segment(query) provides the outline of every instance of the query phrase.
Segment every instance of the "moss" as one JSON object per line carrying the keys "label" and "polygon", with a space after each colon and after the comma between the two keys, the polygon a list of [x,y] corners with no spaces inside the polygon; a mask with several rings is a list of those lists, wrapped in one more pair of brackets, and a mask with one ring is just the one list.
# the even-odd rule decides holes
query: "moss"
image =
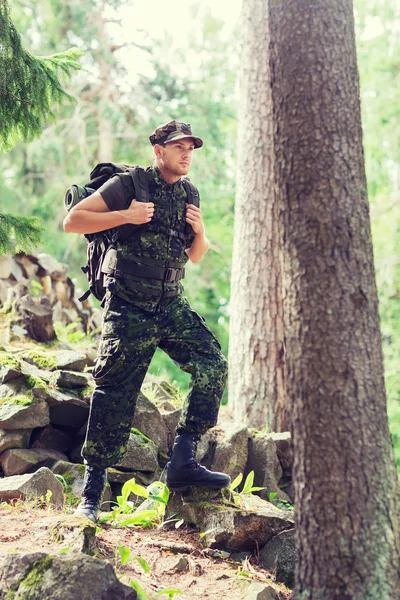
{"label": "moss", "polygon": [[30,391],[26,393],[27,394],[7,397],[0,399],[0,406],[7,405],[7,404],[11,405],[28,406],[32,404],[33,400],[33,396],[31,392]]}
{"label": "moss", "polygon": [[82,399],[90,399],[92,395],[95,388],[94,384],[89,384],[80,390],[80,395]]}
{"label": "moss", "polygon": [[6,352],[0,351],[0,365],[2,366],[9,367],[18,371],[22,370],[21,369],[20,365],[20,361],[13,356]]}
{"label": "moss", "polygon": [[34,563],[29,571],[20,584],[19,589],[19,596],[21,591],[34,589],[39,587],[43,580],[45,574],[52,566],[53,560],[51,556],[47,556],[42,559]]}
{"label": "moss", "polygon": [[154,444],[154,441],[149,438],[146,436],[139,430],[135,428],[131,428],[131,433],[136,435],[142,438],[145,442],[147,444],[149,443]]}
{"label": "moss", "polygon": [[28,350],[30,351],[25,352],[23,356],[29,359],[35,363],[39,367],[43,369],[56,370],[57,366],[56,358],[51,354],[45,352],[41,352],[33,350]]}
{"label": "moss", "polygon": [[28,376],[26,380],[26,382],[29,388],[39,387],[45,389],[49,394],[49,390],[48,386],[44,380],[39,377],[33,376]]}

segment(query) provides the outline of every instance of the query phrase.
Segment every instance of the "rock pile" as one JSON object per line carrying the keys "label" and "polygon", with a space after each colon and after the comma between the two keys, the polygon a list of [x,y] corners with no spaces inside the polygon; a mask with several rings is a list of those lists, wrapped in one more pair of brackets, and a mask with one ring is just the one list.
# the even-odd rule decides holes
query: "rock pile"
{"label": "rock pile", "polygon": [[45,342],[55,338],[53,323],[58,322],[66,325],[77,322],[84,332],[88,333],[99,327],[101,320],[101,311],[92,307],[91,303],[87,300],[82,303],[75,297],[75,286],[68,274],[68,266],[59,262],[48,254],[38,253],[27,254],[7,255],[0,256],[0,306],[5,310],[14,308],[20,317],[22,328],[19,323],[13,323],[12,332],[21,335],[25,334],[38,342]]}
{"label": "rock pile", "polygon": [[[0,348],[0,501],[35,498],[51,493],[48,500],[61,508],[66,503],[72,506],[78,503],[83,483],[84,468],[81,453],[89,411],[89,403],[94,383],[86,355],[70,350],[40,350],[36,344],[33,349]],[[290,433],[271,434],[251,432],[246,426],[233,424],[224,428],[217,426],[202,437],[198,449],[198,460],[210,468],[227,472],[234,480],[241,472],[245,478],[249,472],[254,471],[254,485],[263,488],[249,509],[215,511],[193,501],[185,502],[178,509],[188,523],[193,523],[201,530],[216,529],[215,547],[231,550],[248,550],[256,546],[260,549],[275,539],[274,558],[269,553],[268,559],[277,572],[280,547],[276,541],[283,532],[293,530],[293,517],[273,506],[269,501],[272,494],[283,507],[292,500]],[[160,479],[172,448],[175,431],[180,415],[180,402],[171,385],[166,383],[146,383],[138,400],[126,454],[118,463],[108,470],[108,485],[102,510],[108,510],[110,502],[120,495],[123,483],[134,477],[137,482],[145,486]],[[286,573],[285,569],[279,567],[286,581],[290,581]],[[283,536],[282,541],[287,546],[288,540]],[[293,551],[294,543],[293,536],[290,543]]]}

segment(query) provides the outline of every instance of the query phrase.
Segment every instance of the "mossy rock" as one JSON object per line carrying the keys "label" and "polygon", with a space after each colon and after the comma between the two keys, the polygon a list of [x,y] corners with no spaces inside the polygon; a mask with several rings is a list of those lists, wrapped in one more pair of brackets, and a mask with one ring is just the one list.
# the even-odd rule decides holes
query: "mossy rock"
{"label": "mossy rock", "polygon": [[57,367],[57,362],[55,356],[48,352],[43,352],[36,350],[27,350],[22,356],[22,358],[26,359],[36,365],[37,367],[48,370],[55,370]]}

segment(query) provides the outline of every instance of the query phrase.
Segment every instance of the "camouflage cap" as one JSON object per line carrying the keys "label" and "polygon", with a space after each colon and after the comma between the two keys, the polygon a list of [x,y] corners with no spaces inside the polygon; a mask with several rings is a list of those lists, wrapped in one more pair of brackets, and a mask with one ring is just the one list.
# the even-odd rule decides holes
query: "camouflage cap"
{"label": "camouflage cap", "polygon": [[150,142],[153,146],[156,144],[162,144],[185,138],[192,138],[196,149],[203,146],[203,141],[198,137],[193,135],[192,133],[190,124],[188,124],[174,120],[169,122],[156,128],[153,133],[149,137]]}

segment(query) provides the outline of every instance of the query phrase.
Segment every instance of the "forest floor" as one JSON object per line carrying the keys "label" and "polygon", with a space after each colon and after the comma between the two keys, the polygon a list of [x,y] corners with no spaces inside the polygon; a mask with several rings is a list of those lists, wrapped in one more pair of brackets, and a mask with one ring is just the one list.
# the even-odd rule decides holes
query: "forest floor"
{"label": "forest floor", "polygon": [[[198,600],[202,599],[217,600],[243,600],[250,580],[273,586],[280,600],[290,600],[290,591],[282,585],[274,583],[269,573],[258,565],[257,553],[238,554],[223,558],[212,556],[216,551],[204,547],[197,530],[185,525],[178,529],[156,528],[146,529],[138,527],[113,528],[108,523],[98,527],[95,539],[95,556],[111,563],[122,582],[129,585],[133,579],[141,586],[145,593],[144,598],[151,600],[156,597],[165,600],[171,598],[182,600]],[[13,504],[0,503],[0,557],[10,553],[20,553],[27,554],[41,552],[51,554],[66,550],[49,532],[50,527],[43,527],[43,523],[56,521],[61,515],[65,521],[65,515],[72,510],[68,508],[58,511],[50,507],[41,508],[33,504],[18,501]],[[118,546],[124,546],[131,551],[131,559],[122,566]],[[145,574],[136,557],[146,560],[151,573]],[[161,589],[168,590],[180,590],[176,594],[160,593]]]}

